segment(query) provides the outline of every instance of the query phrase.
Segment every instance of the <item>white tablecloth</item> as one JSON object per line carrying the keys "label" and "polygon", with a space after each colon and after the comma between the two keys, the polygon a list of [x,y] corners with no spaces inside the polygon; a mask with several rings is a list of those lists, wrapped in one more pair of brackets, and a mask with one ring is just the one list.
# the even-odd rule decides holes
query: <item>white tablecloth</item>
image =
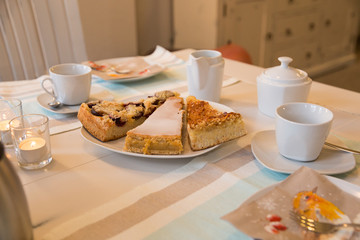
{"label": "white tablecloth", "polygon": [[[73,130],[51,135],[53,162],[45,168],[37,171],[26,171],[19,168],[12,150],[7,148],[7,153],[18,173],[25,189],[33,223],[35,239],[111,239],[246,239],[250,238],[220,218],[235,209],[252,194],[284,179],[288,176],[265,168],[253,156],[250,145],[252,138],[258,131],[274,129],[274,120],[260,113],[257,108],[256,77],[264,69],[230,60],[226,60],[225,74],[241,80],[241,82],[223,88],[221,102],[243,115],[248,134],[242,138],[224,144],[207,154],[194,158],[162,159],[127,156],[104,149],[86,141],[81,136],[78,126]],[[360,150],[360,94],[314,82],[312,86],[309,101],[329,107],[336,114],[331,133],[340,139],[349,147]],[[190,50],[183,50],[175,53],[183,62],[154,77],[137,82],[124,84],[107,82],[97,79],[93,81],[93,86],[102,89],[118,100],[137,95],[150,94],[157,90],[174,89],[186,94],[186,85],[185,62]],[[46,114],[51,117],[52,127],[71,124],[77,124],[76,115],[63,115],[55,114],[41,108],[36,101],[36,96],[41,93],[40,79],[31,81],[0,83],[0,96],[11,96],[12,92],[23,100],[25,113],[35,112]],[[360,186],[359,156],[355,169],[346,173],[335,176]]]}

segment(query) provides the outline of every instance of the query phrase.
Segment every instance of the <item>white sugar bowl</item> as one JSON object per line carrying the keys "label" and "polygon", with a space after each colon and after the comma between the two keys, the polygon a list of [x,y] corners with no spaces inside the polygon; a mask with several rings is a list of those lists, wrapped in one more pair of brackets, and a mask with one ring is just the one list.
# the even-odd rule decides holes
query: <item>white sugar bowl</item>
{"label": "white sugar bowl", "polygon": [[281,66],[272,67],[264,70],[262,74],[257,77],[258,108],[264,114],[271,117],[275,117],[275,112],[278,106],[290,102],[306,102],[308,97],[312,81],[306,72],[289,66],[289,64],[293,59],[289,57],[280,57],[277,59],[281,62]]}

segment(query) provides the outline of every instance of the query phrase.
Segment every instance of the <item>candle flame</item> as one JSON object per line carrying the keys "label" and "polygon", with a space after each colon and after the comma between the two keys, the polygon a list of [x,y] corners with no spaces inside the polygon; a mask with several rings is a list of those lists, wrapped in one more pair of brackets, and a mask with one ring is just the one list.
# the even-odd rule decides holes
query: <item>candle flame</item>
{"label": "candle flame", "polygon": [[36,147],[37,143],[35,141],[31,141],[30,146],[32,148]]}

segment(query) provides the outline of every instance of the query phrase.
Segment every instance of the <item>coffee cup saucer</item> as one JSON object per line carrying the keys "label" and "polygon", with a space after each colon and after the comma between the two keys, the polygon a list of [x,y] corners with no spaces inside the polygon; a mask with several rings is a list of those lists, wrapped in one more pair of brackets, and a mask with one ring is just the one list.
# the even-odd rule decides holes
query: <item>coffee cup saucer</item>
{"label": "coffee cup saucer", "polygon": [[[53,101],[53,97],[47,93],[43,93],[37,96],[37,100],[41,107],[45,109],[54,113],[63,114],[72,114],[77,113],[79,109],[81,104],[75,105],[62,105],[58,108],[52,108],[47,104],[52,101]],[[101,100],[108,100],[110,101],[114,99],[114,97],[110,92],[106,90],[101,87],[96,86],[92,86],[90,94],[90,97],[88,101]]]}
{"label": "coffee cup saucer", "polygon": [[58,108],[52,108],[47,104],[52,101],[53,101],[53,97],[46,93],[41,93],[37,98],[37,100],[41,107],[47,110],[55,113],[64,114],[68,114],[77,113],[79,109],[80,105],[62,105]]}
{"label": "coffee cup saucer", "polygon": [[[315,161],[305,162],[287,159],[279,153],[276,142],[275,131],[273,130],[267,130],[256,133],[251,142],[251,149],[256,159],[265,167],[271,170],[282,173],[291,174],[301,167],[306,166],[322,174],[326,174],[330,175],[343,173],[351,170],[356,166],[356,162],[353,154],[332,149],[324,146],[319,157]],[[332,134],[331,138],[336,138]],[[337,137],[336,140],[341,142]]]}

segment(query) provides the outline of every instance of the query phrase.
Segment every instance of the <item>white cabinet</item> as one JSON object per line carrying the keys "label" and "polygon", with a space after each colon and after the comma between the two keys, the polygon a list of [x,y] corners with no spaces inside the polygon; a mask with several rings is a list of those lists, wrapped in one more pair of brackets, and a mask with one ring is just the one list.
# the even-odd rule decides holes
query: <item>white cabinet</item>
{"label": "white cabinet", "polygon": [[359,11],[356,0],[251,0],[199,0],[195,1],[187,0],[174,0],[174,48],[194,48],[201,49],[208,48],[212,49],[225,44],[229,41],[242,46],[248,51],[254,64],[266,67],[274,66],[279,64],[277,57],[285,55],[294,58],[293,66],[304,69],[313,75],[341,66],[355,59],[355,50],[358,31]]}

